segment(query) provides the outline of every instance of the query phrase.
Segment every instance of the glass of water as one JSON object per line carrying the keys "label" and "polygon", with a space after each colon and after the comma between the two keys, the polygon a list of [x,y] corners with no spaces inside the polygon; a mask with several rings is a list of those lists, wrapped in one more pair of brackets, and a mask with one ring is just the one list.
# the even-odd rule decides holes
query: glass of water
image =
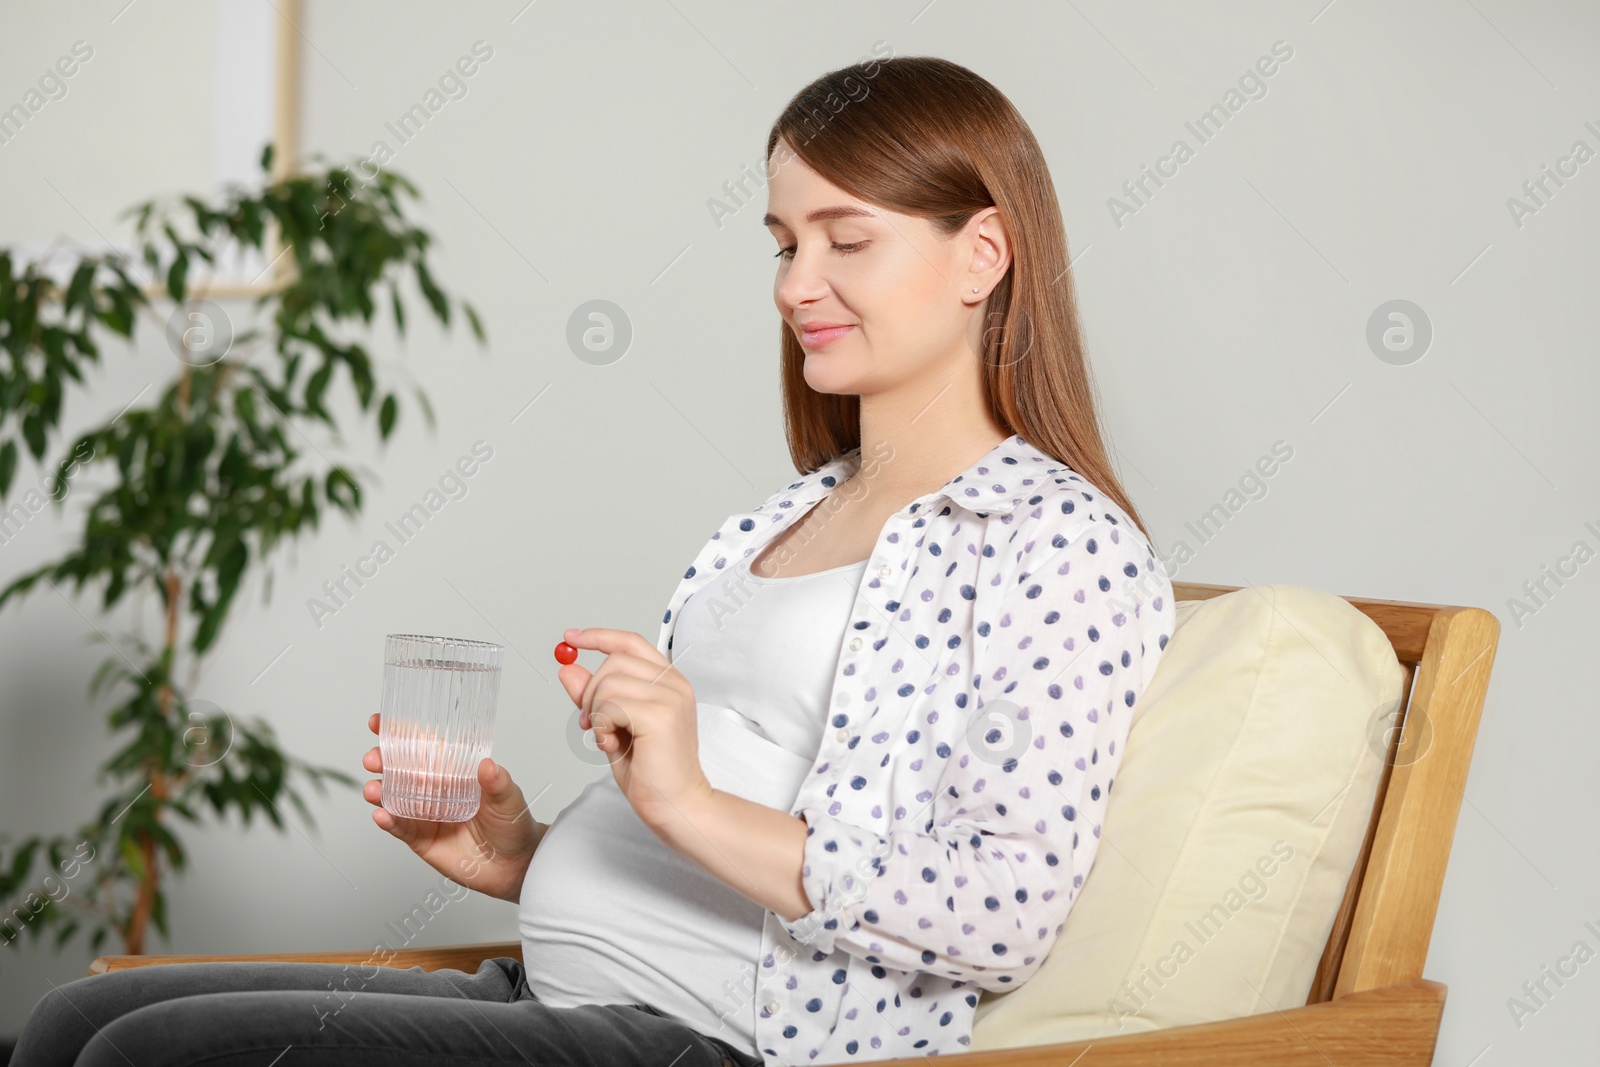
{"label": "glass of water", "polygon": [[396,817],[435,822],[462,822],[474,817],[482,797],[476,767],[491,752],[493,724],[502,665],[502,646],[488,642],[421,635],[395,634],[387,635],[380,709],[379,745],[383,766],[381,805]]}

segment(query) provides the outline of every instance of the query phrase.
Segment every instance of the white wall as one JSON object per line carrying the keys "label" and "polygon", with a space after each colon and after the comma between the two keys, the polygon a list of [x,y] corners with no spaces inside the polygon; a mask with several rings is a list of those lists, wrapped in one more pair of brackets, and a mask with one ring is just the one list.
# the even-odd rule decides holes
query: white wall
{"label": "white wall", "polygon": [[[970,66],[1009,94],[1045,146],[1066,217],[1091,352],[1125,480],[1166,552],[1181,538],[1199,552],[1178,577],[1227,584],[1290,582],[1350,595],[1485,606],[1502,618],[1501,644],[1426,973],[1451,987],[1436,1063],[1569,1062],[1590,1045],[1600,977],[1581,971],[1518,1025],[1507,1002],[1591,933],[1600,868],[1592,847],[1595,656],[1600,578],[1581,568],[1532,617],[1514,618],[1510,600],[1579,542],[1600,545],[1592,424],[1599,163],[1590,163],[1518,226],[1507,201],[1580,140],[1600,150],[1595,10],[1568,3],[1450,3],[1050,4],[785,5],[774,11],[712,2],[391,4],[306,2],[305,147],[343,161],[368,154],[386,127],[481,38],[494,56],[391,163],[425,191],[424,222],[441,238],[440,280],[482,307],[492,348],[427,328],[376,343],[386,378],[426,387],[440,415],[431,435],[410,408],[386,452],[362,432],[346,444],[382,478],[359,525],[336,518],[277,564],[272,602],[244,595],[196,694],[272,722],[290,751],[360,773],[384,632],[420,629],[509,642],[496,749],[548,822],[596,772],[566,748],[570,702],[554,682],[550,649],[566,625],[606,625],[655,636],[664,604],[692,554],[726,514],[761,499],[793,475],[781,435],[770,253],[755,202],[718,230],[706,202],[760,158],[770,120],[803,83],[888,41],[896,54],[937,54]],[[213,173],[213,5],[101,1],[0,12],[0,104],[7,105],[79,38],[95,56],[0,154],[0,243],[127,239],[115,212],[155,192],[209,188]],[[188,831],[193,868],[172,887],[173,952],[366,946],[438,877],[372,824],[358,794],[314,800],[319,828]],[[101,650],[82,643],[91,621],[116,634],[128,623],[45,590],[0,615],[0,828],[70,833],[103,795],[91,776],[111,744],[83,686]],[[304,604],[481,437],[496,451],[469,488],[320,629]],[[1132,216],[1114,221],[1107,199],[1159,157],[1278,40],[1294,51],[1250,102]],[[68,411],[74,427],[106,417],[177,366],[148,329],[135,352],[115,350]],[[59,955],[30,948],[0,956],[0,1032],[14,1031],[47,985],[81,975],[90,955],[80,942]],[[563,340],[570,312],[595,297],[622,305],[637,331],[628,356],[607,368],[580,362]],[[1435,329],[1427,356],[1405,367],[1379,361],[1364,338],[1373,309],[1398,297],[1422,306]],[[1282,439],[1294,458],[1203,548],[1186,529]],[[448,906],[419,942],[514,938],[514,907],[477,899]],[[47,513],[0,551],[0,578],[55,556],[73,528]],[[655,512],[668,520],[642,529],[629,516]]]}

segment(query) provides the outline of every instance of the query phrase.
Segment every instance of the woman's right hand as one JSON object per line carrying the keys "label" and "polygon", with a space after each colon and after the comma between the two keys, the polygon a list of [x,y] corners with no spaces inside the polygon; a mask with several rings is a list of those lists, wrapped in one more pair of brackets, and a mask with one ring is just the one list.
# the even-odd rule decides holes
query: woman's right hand
{"label": "woman's right hand", "polygon": [[[372,819],[380,827],[409,846],[425,862],[458,884],[500,899],[517,902],[526,870],[545,828],[532,817],[522,792],[505,769],[486,756],[477,769],[482,795],[479,809],[470,821],[445,823],[398,818],[381,806],[381,780],[367,780],[363,790],[364,798],[376,807]],[[364,755],[362,764],[370,772],[383,773],[381,751],[376,745]],[[379,733],[379,712],[369,717],[369,730]]]}

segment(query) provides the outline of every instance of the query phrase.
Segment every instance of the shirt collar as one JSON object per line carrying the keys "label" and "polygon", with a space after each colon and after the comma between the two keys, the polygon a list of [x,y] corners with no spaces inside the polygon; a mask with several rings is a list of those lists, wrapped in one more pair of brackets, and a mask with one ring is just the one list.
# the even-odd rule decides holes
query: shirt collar
{"label": "shirt collar", "polygon": [[[1010,513],[1038,492],[1053,476],[1069,468],[1014,433],[936,491],[918,498],[905,508],[907,514],[921,515],[936,511],[946,502],[975,513]],[[784,488],[769,501],[787,500],[797,514],[824,497],[858,470],[861,464],[861,448],[856,446]]]}

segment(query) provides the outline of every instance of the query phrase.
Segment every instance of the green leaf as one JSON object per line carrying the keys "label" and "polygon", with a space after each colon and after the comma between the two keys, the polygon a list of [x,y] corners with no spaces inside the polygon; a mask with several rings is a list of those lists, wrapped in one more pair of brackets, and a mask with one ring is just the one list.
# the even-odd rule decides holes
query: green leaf
{"label": "green leaf", "polygon": [[334,369],[332,361],[327,361],[309,377],[305,388],[304,402],[307,409],[314,414],[331,423],[331,418],[322,405],[322,398]]}
{"label": "green leaf", "polygon": [[421,387],[416,387],[415,395],[423,412],[425,420],[430,430],[436,428],[435,416],[430,402]]}
{"label": "green leaf", "polygon": [[385,396],[380,406],[379,417],[379,427],[381,439],[387,441],[393,429],[397,414],[397,404],[395,396],[391,393]]}
{"label": "green leaf", "polygon": [[189,262],[187,254],[180,248],[177,256],[168,271],[167,282],[168,291],[173,300],[181,304],[185,301],[186,284]]}
{"label": "green leaf", "polygon": [[193,648],[197,655],[207,651],[215,640],[224,616],[223,606],[214,604],[201,613],[200,624],[197,628],[193,643]]}
{"label": "green leaf", "polygon": [[[260,248],[263,242],[265,222],[262,205],[259,200],[249,200],[240,205],[240,230],[247,244],[252,247]],[[263,301],[269,298],[263,295]]]}
{"label": "green leaf", "polygon": [[361,491],[359,486],[344,468],[335,466],[327,472],[325,483],[325,493],[329,502],[339,507],[348,514],[355,514],[361,508]]}
{"label": "green leaf", "polygon": [[265,172],[270,172],[274,156],[274,145],[269,141],[264,147],[260,157],[260,163],[261,169]]}
{"label": "green leaf", "polygon": [[403,336],[405,331],[405,315],[397,285],[391,285],[390,289],[392,309],[396,325],[397,333]]}
{"label": "green leaf", "polygon": [[218,591],[216,607],[221,611],[225,611],[235,594],[249,559],[249,550],[244,541],[234,541],[218,567],[217,587]]}
{"label": "green leaf", "polygon": [[14,855],[11,867],[10,876],[13,884],[20,884],[25,881],[32,865],[33,858],[38,849],[39,839],[35,838],[26,842]]}
{"label": "green leaf", "polygon": [[370,357],[359,344],[352,344],[343,351],[343,357],[349,366],[362,409],[367,410],[375,391],[376,383],[372,373]]}
{"label": "green leaf", "polygon": [[64,313],[69,314],[79,306],[88,306],[95,273],[95,264],[91,261],[85,260],[75,270],[64,303]]}
{"label": "green leaf", "polygon": [[297,791],[291,790],[286,790],[287,796],[302,817],[307,823],[314,824],[314,819],[313,814],[303,799]]}
{"label": "green leaf", "polygon": [[29,412],[23,419],[23,432],[29,451],[35,460],[41,460],[47,446],[46,431],[43,419],[36,413]]}
{"label": "green leaf", "polygon": [[[203,236],[209,237],[210,230],[214,222],[218,218],[204,202],[191,195],[186,195],[181,198],[194,214],[197,227]],[[197,253],[209,261],[209,253],[202,245],[196,245],[192,249]]]}
{"label": "green leaf", "polygon": [[14,476],[18,457],[18,450],[14,439],[7,439],[0,447],[0,499],[4,498],[8,492]]}
{"label": "green leaf", "polygon": [[119,657],[113,656],[106,659],[96,671],[91,680],[89,687],[89,695],[96,698],[109,679],[114,676],[131,677],[128,671],[122,668],[122,662]]}
{"label": "green leaf", "polygon": [[129,337],[133,328],[134,314],[130,300],[123,290],[116,288],[106,290],[111,306],[98,311],[96,317],[108,328],[124,337]]}
{"label": "green leaf", "polygon": [[237,391],[234,400],[236,413],[241,421],[248,426],[255,426],[258,418],[254,391],[248,388]]}
{"label": "green leaf", "polygon": [[121,858],[133,877],[138,880],[143,880],[145,876],[145,865],[141,854],[133,838],[124,833],[119,842]]}
{"label": "green leaf", "polygon": [[462,299],[461,304],[473,332],[480,344],[486,344],[486,334],[477,311],[471,304]]}
{"label": "green leaf", "polygon": [[436,316],[443,324],[448,325],[450,320],[450,308],[448,300],[434,281],[424,261],[419,259],[414,264],[416,277],[420,288]]}

